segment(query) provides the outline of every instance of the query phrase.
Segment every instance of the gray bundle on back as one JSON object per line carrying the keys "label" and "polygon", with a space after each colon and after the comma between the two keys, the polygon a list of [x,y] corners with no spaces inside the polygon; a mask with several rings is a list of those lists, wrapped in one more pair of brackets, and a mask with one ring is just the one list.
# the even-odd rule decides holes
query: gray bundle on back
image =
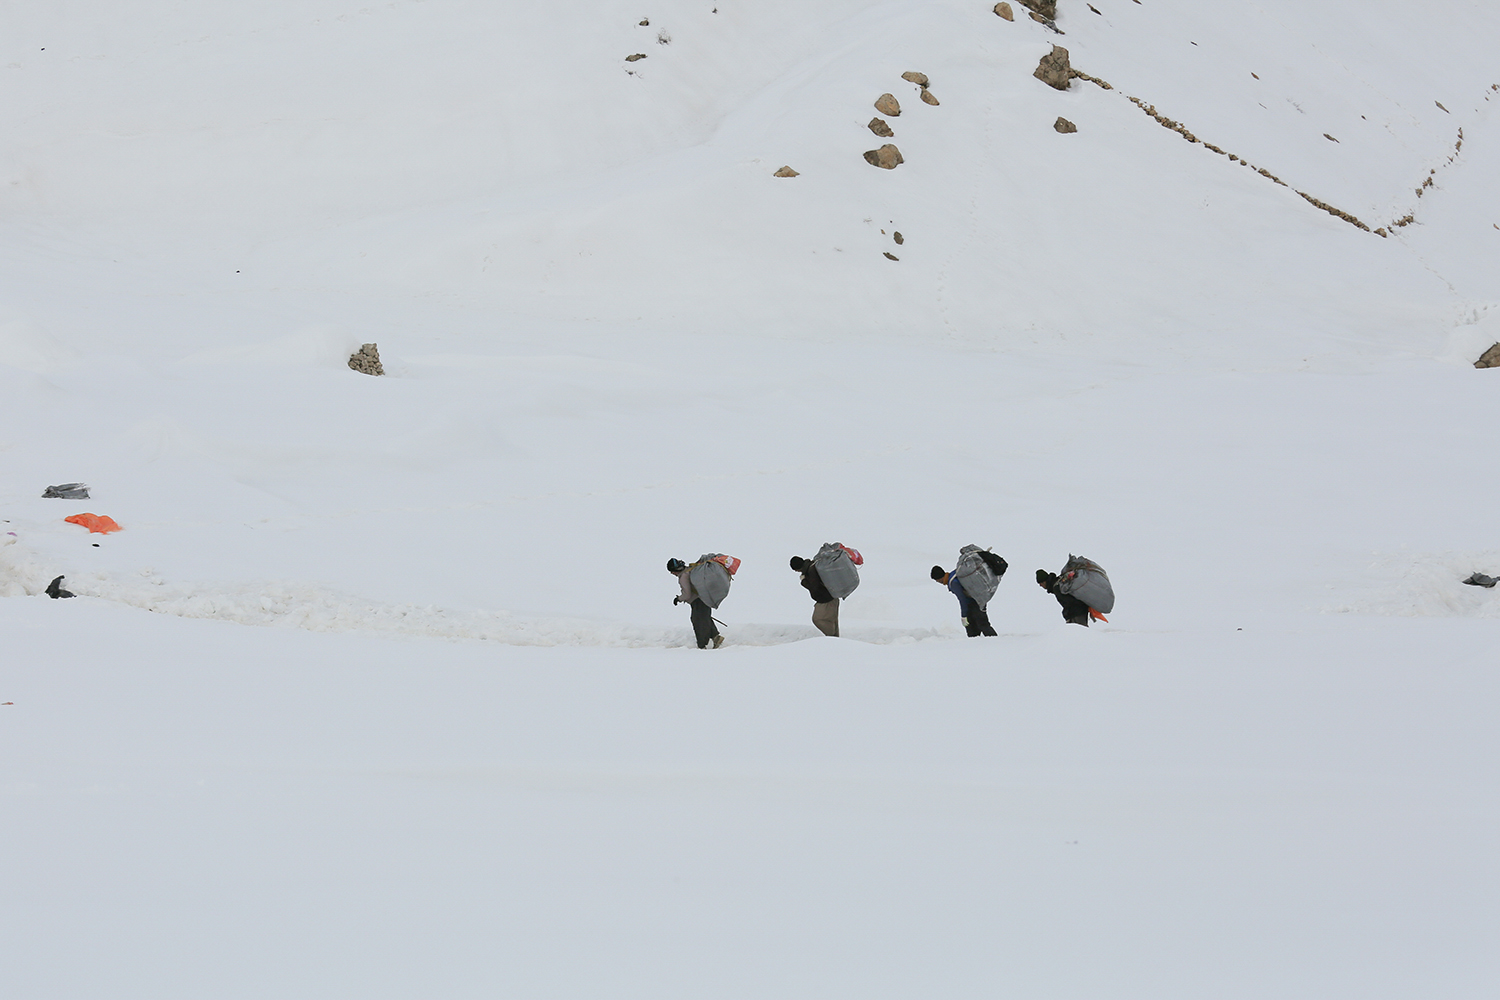
{"label": "gray bundle on back", "polygon": [[824,543],[813,560],[814,567],[830,595],[836,599],[847,598],[858,586],[860,581],[857,568],[847,551],[841,543]]}
{"label": "gray bundle on back", "polygon": [[984,609],[997,590],[999,578],[989,564],[980,554],[983,550],[979,546],[970,544],[961,548],[959,559],[954,572],[965,592]]}
{"label": "gray bundle on back", "polygon": [[1107,614],[1112,611],[1115,599],[1110,581],[1102,567],[1088,559],[1070,554],[1068,561],[1058,578],[1057,588],[1061,593],[1073,596],[1101,614]]}
{"label": "gray bundle on back", "polygon": [[732,580],[728,570],[720,563],[715,561],[721,554],[712,553],[703,555],[689,569],[689,579],[699,598],[711,608],[717,609],[728,594]]}

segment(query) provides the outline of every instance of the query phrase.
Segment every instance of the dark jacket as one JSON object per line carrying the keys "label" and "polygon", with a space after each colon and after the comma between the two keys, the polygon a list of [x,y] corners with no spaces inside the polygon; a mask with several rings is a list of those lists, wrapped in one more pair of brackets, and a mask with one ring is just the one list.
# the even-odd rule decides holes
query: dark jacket
{"label": "dark jacket", "polygon": [[1079,624],[1087,627],[1090,623],[1089,607],[1086,603],[1070,595],[1062,593],[1058,588],[1058,578],[1056,573],[1046,573],[1047,581],[1046,591],[1056,598],[1062,609],[1062,616],[1068,623]]}
{"label": "dark jacket", "polygon": [[956,573],[956,569],[948,574],[948,582],[947,587],[957,598],[960,604],[962,618],[969,618],[971,607],[977,607],[976,603],[970,595],[963,588]]}
{"label": "dark jacket", "polygon": [[827,603],[835,600],[822,581],[814,565],[809,560],[801,572],[800,584],[808,590],[813,600],[817,603]]}

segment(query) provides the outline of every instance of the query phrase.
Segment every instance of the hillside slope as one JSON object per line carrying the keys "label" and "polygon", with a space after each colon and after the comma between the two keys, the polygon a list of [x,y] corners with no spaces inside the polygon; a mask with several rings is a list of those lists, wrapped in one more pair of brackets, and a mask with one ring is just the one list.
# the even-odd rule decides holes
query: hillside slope
{"label": "hillside slope", "polygon": [[[1460,582],[1499,569],[1492,450],[1497,372],[1472,363],[1500,334],[1500,94],[1491,56],[1500,16],[1488,3],[1061,0],[1055,29],[985,0],[665,0],[657,5],[323,0],[245,4],[78,0],[0,11],[0,694],[0,960],[16,997],[387,996],[1491,997],[1497,981],[1495,671],[1500,592]],[[719,651],[699,652],[663,563],[711,551],[742,556]],[[788,558],[838,538],[867,556],[837,640],[817,636]],[[968,542],[995,547],[1012,565],[989,609],[1000,636],[966,640],[953,597],[928,576]],[[1108,623],[1078,629],[1031,580],[1073,552],[1108,567],[1120,600]],[[1083,75],[1060,92],[1032,75],[1057,43]],[[102,537],[62,519],[83,510],[113,516],[125,530]],[[374,341],[386,376],[350,371],[350,351]],[[868,127],[883,93],[900,100],[883,138]],[[89,483],[88,501],[41,498],[46,485]],[[905,161],[885,171],[863,157],[889,141]],[[41,597],[59,575],[76,600]]]}

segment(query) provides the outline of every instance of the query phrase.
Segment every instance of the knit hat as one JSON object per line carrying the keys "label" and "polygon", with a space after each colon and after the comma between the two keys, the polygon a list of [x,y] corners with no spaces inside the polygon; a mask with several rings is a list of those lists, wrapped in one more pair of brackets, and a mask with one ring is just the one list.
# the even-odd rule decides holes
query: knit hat
{"label": "knit hat", "polygon": [[933,565],[931,572],[931,578],[935,581],[941,582],[943,577],[948,573],[940,565]]}
{"label": "knit hat", "polygon": [[666,567],[668,572],[675,574],[679,573],[686,568],[686,564],[679,559],[675,558],[670,558],[667,562]]}
{"label": "knit hat", "polygon": [[790,568],[796,571],[802,571],[808,563],[800,556],[793,556],[790,560]]}

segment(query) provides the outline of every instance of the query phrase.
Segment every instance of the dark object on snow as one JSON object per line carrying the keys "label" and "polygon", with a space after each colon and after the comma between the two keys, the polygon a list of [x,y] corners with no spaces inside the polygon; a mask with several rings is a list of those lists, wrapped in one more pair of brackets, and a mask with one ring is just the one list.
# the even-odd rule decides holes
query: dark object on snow
{"label": "dark object on snow", "polygon": [[1487,575],[1476,572],[1462,582],[1465,584],[1487,588],[1491,588],[1495,587],[1498,581],[1494,578]]}
{"label": "dark object on snow", "polygon": [[61,583],[64,578],[63,576],[58,576],[50,583],[45,592],[50,598],[55,599],[72,598],[76,596],[71,592],[61,587]]}
{"label": "dark object on snow", "polygon": [[[987,599],[993,597],[994,585],[998,583],[998,575],[991,560],[974,557],[977,547],[970,545],[961,550],[959,565],[950,574],[937,565],[932,567],[931,578],[944,586],[959,600],[961,617],[967,636],[972,637],[997,635],[987,616]],[[970,584],[984,583],[989,588],[986,600],[982,602],[972,595],[965,583],[961,582],[960,573],[968,570]],[[1004,561],[987,552],[998,565],[1004,566]]]}
{"label": "dark object on snow", "polygon": [[1484,352],[1484,354],[1474,363],[1474,367],[1479,368],[1485,368],[1500,367],[1500,342],[1498,342]]}
{"label": "dark object on snow", "polygon": [[1045,591],[1055,597],[1062,609],[1062,616],[1066,622],[1087,627],[1091,624],[1088,605],[1075,597],[1061,592],[1057,587],[1058,575],[1039,569],[1036,573],[1036,581]]}
{"label": "dark object on snow", "polygon": [[360,350],[349,356],[348,367],[355,371],[374,376],[384,376],[384,371],[379,356],[377,344],[373,343],[362,344]]}
{"label": "dark object on snow", "polygon": [[47,487],[42,495],[43,498],[81,499],[90,499],[89,488],[85,483],[68,483],[59,485]]}

